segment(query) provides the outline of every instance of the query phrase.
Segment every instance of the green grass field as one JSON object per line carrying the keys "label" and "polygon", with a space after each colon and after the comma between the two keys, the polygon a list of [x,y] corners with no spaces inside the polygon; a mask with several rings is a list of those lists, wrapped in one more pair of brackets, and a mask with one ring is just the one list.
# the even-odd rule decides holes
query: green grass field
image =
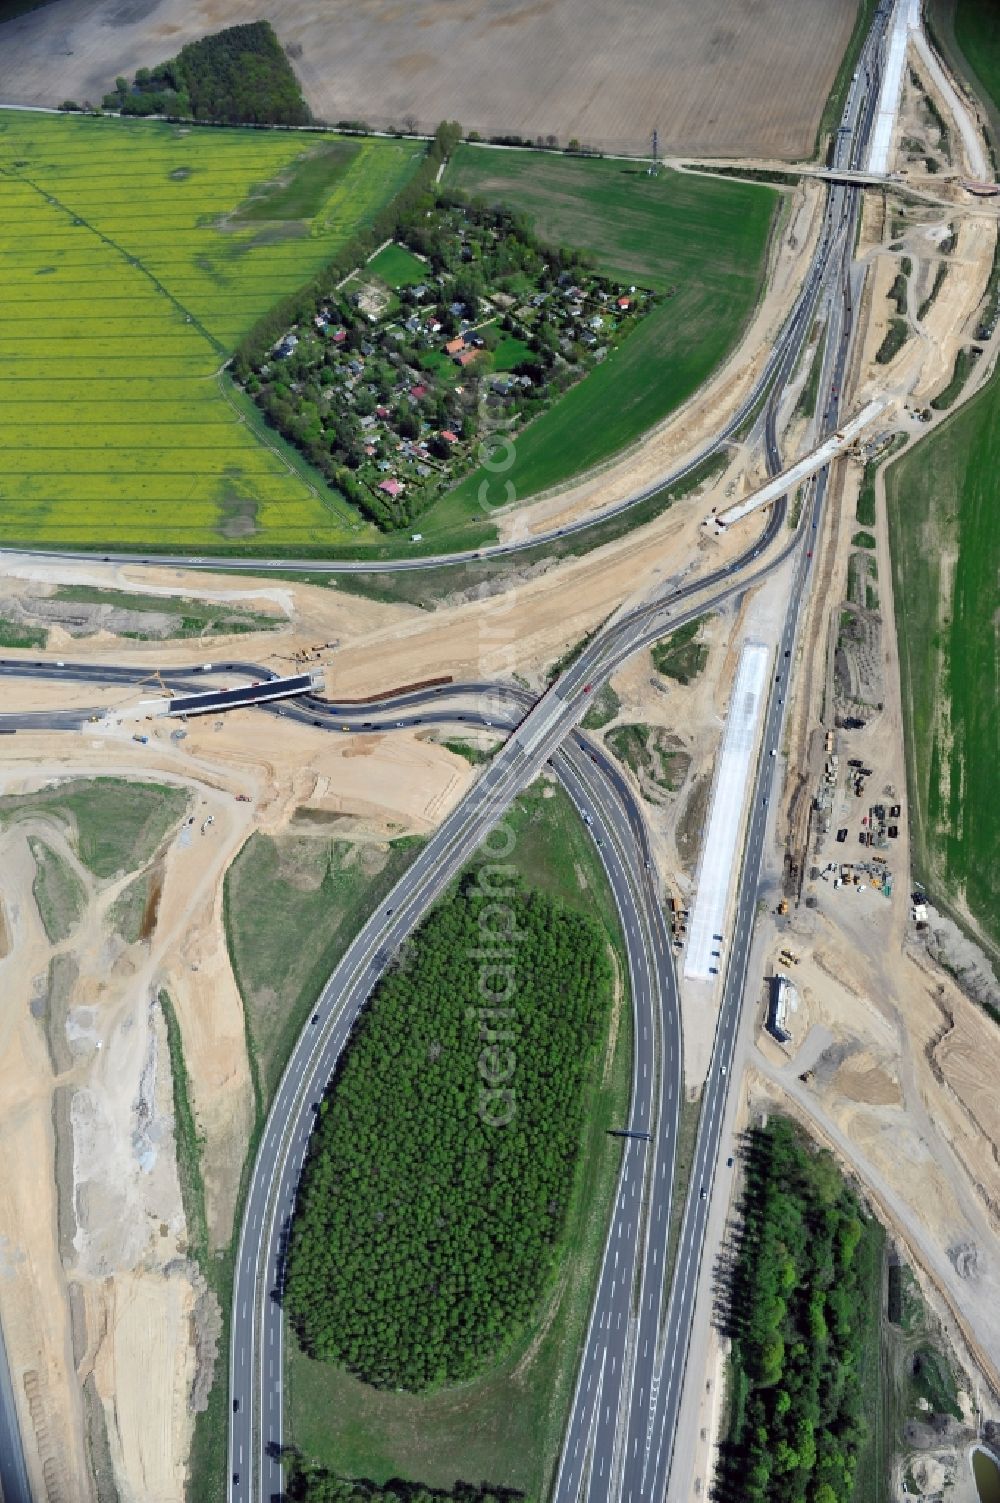
{"label": "green grass field", "polygon": [[[258,831],[245,843],[226,874],[224,897],[225,924],[233,968],[244,1003],[248,1043],[260,1108],[267,1108],[293,1044],[322,986],[367,915],[401,875],[415,855],[420,842],[409,838],[393,842],[385,853],[323,836],[323,826],[293,827],[277,840]],[[256,920],[263,904],[275,921],[263,927]]]}
{"label": "green grass field", "polygon": [[145,865],[188,806],[188,795],[183,789],[162,784],[107,777],[99,777],[52,784],[31,793],[0,798],[0,825],[23,815],[43,814],[63,821],[81,862],[102,882]]}
{"label": "green grass field", "polygon": [[[1000,953],[1000,814],[994,792],[995,772],[1000,754],[1000,699],[997,588],[1000,557],[1000,380],[995,374],[986,387],[887,471],[886,480],[915,868],[939,902],[960,894],[982,935]],[[994,6],[986,0],[937,1],[929,15],[946,48],[955,41],[985,96],[995,130],[1000,116],[1000,42]],[[965,373],[961,351],[945,402]]]}
{"label": "green grass field", "polygon": [[[450,1487],[458,1478],[520,1488],[533,1500],[544,1499],[550,1487],[600,1258],[621,1148],[606,1133],[619,1120],[628,1100],[631,1050],[629,1003],[624,997],[611,1060],[590,1084],[582,1163],[567,1221],[567,1245],[571,1250],[563,1281],[553,1293],[531,1338],[477,1381],[436,1392],[413,1394],[372,1389],[337,1368],[308,1360],[289,1339],[287,1358],[289,1437],[307,1459],[316,1459],[339,1473],[384,1481],[395,1476],[433,1487]],[[622,968],[622,952],[610,894],[592,844],[563,793],[536,783],[505,817],[517,839],[509,858],[529,885],[539,887],[604,923]]]}
{"label": "green grass field", "polygon": [[[776,197],[769,188],[664,171],[652,179],[642,168],[619,162],[547,156],[528,151],[499,153],[463,144],[445,173],[445,185],[522,210],[545,241],[591,250],[599,270],[627,282],[648,286],[662,295],[662,301],[614,352],[516,439],[516,462],[492,487],[498,501],[507,499],[507,479],[521,500],[619,452],[690,396],[734,346],[758,296]],[[420,520],[425,538],[451,533],[468,519],[483,520],[476,498],[487,471],[475,471]]]}
{"label": "green grass field", "polygon": [[974,77],[992,107],[991,113],[994,132],[1000,135],[997,129],[1000,112],[1000,30],[997,23],[996,5],[990,0],[957,0],[954,9],[954,35],[958,45],[972,69]]}
{"label": "green grass field", "polygon": [[329,548],[375,536],[345,504],[320,490],[258,424],[252,426],[217,376],[236,340],[274,301],[298,287],[390,199],[414,169],[419,148],[409,141],[304,141],[289,133],[187,128],[152,122],[0,113],[0,401],[2,405],[0,541],[72,546],[283,550]]}
{"label": "green grass field", "polygon": [[429,276],[428,267],[403,246],[393,243],[383,249],[367,263],[366,271],[378,277],[391,288],[397,289],[403,286],[420,284],[427,281]]}
{"label": "green grass field", "polygon": [[986,936],[1000,946],[1000,808],[994,793],[1000,744],[1000,694],[997,679],[997,577],[1000,563],[1000,381],[995,377],[983,391],[888,470],[886,480],[916,870],[939,898],[959,892]]}

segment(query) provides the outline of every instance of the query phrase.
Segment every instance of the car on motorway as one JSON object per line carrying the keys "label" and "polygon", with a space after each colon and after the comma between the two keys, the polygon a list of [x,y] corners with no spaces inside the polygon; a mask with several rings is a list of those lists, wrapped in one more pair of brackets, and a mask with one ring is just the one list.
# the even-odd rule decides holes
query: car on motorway
{"label": "car on motorway", "polygon": [[700,1201],[704,1202],[707,1198],[707,1188],[703,1185],[700,1190],[699,1197]]}

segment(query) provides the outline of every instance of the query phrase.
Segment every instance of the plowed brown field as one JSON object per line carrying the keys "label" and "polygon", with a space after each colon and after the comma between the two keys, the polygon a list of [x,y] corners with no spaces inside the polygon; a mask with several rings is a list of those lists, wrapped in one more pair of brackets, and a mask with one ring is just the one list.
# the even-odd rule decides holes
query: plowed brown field
{"label": "plowed brown field", "polygon": [[[381,0],[272,0],[265,10],[296,65],[314,113],[324,119],[363,118],[378,126],[414,123],[426,130],[447,116],[489,134],[554,135],[563,145],[572,137],[605,151],[645,152],[655,126],[664,152],[796,158],[810,152],[822,108],[850,34],[857,6],[847,0],[590,0]],[[5,24],[0,52],[0,101],[56,105],[67,97],[98,101],[116,77],[173,55],[183,43],[223,26],[258,19],[260,0],[62,0]]]}

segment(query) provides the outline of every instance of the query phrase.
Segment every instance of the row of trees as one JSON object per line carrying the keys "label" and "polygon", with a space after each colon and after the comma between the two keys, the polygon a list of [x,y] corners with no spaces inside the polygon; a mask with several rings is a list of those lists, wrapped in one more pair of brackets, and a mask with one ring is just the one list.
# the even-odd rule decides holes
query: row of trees
{"label": "row of trees", "polygon": [[293,1463],[289,1487],[289,1498],[296,1503],[522,1503],[525,1494],[509,1489],[492,1487],[484,1482],[478,1486],[458,1481],[451,1490],[438,1490],[398,1479],[380,1485],[361,1479],[342,1479],[320,1467]]}
{"label": "row of trees", "polygon": [[278,302],[260,318],[239,343],[233,355],[232,370],[236,379],[244,383],[252,371],[265,361],[276,341],[293,325],[311,320],[320,304],[333,297],[338,283],[368,257],[383,242],[394,237],[400,223],[408,214],[426,212],[435,203],[434,182],[439,168],[462,138],[461,125],[444,122],[439,125],[423,159],[410,180],[365,228],[360,230],[317,274],[301,287]]}
{"label": "row of trees", "polygon": [[814,1152],[788,1119],[774,1118],[751,1138],[743,1212],[743,1228],[731,1280],[732,1392],[730,1434],[721,1456],[719,1496],[745,1503],[847,1503],[852,1498],[859,1457],[867,1436],[861,1375],[865,1344],[880,1337],[870,1326],[873,1281],[881,1275],[881,1243],[829,1154]]}
{"label": "row of trees", "polygon": [[[305,1349],[314,1357],[338,1362],[372,1385],[413,1390],[467,1380],[507,1348],[528,1321],[556,1268],[578,1160],[585,1086],[613,982],[600,926],[540,893],[518,889],[500,905],[469,880],[428,918],[406,952],[406,963],[385,977],[358,1028],[318,1117],[293,1222],[284,1288],[287,1310]],[[490,903],[515,936],[508,949],[499,951],[499,970],[481,985],[494,917]],[[507,995],[488,1018],[483,1010],[498,981]]]}
{"label": "row of trees", "polygon": [[122,76],[116,80],[115,91],[104,97],[104,106],[131,115],[165,114],[200,120],[228,123],[307,125],[311,118],[296,76],[269,22],[261,21],[230,27],[183,47],[177,56],[155,67],[138,69],[133,86]]}

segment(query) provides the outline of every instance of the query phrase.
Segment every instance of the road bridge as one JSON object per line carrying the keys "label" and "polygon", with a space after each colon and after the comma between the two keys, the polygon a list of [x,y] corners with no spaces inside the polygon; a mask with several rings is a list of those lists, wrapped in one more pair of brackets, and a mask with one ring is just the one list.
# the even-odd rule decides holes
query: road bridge
{"label": "road bridge", "polygon": [[836,457],[850,448],[858,437],[893,405],[891,398],[879,397],[868,402],[862,410],[808,454],[741,501],[706,522],[707,526],[713,527],[717,537],[724,529],[780,496],[793,492],[800,483],[823,469]]}
{"label": "road bridge", "polygon": [[276,700],[311,693],[322,687],[322,681],[317,674],[307,673],[288,677],[276,677],[233,688],[177,695],[167,703],[166,715],[175,717],[225,711],[237,708],[250,707]]}

